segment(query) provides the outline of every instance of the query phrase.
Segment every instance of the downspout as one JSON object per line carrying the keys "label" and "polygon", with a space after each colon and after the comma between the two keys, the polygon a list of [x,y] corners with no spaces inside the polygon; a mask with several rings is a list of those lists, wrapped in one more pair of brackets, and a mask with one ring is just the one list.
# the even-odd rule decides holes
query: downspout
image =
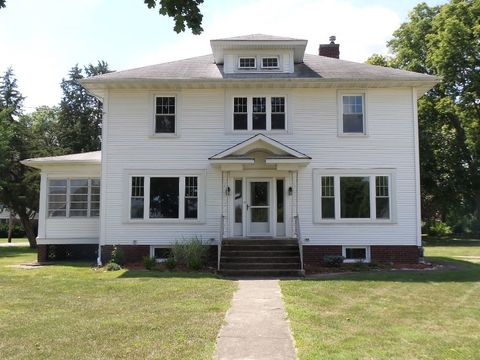
{"label": "downspout", "polygon": [[102,265],[101,256],[101,246],[99,241],[98,250],[97,265],[99,267],[103,266]]}

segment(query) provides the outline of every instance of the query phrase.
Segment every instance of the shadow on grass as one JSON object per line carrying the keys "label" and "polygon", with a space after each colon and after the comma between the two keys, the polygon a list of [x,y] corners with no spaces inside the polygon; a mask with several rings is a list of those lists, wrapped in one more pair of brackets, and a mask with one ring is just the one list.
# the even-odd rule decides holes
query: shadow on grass
{"label": "shadow on grass", "polygon": [[480,264],[476,264],[471,262],[453,259],[445,257],[433,257],[427,259],[446,266],[441,270],[409,270],[397,271],[368,271],[334,275],[327,275],[316,278],[308,278],[303,281],[377,281],[386,282],[419,282],[424,283],[433,282],[437,283],[456,282],[480,282]]}
{"label": "shadow on grass", "polygon": [[5,257],[13,257],[20,256],[28,254],[35,254],[37,250],[31,248],[27,246],[13,246],[11,247],[0,247],[0,258]]}

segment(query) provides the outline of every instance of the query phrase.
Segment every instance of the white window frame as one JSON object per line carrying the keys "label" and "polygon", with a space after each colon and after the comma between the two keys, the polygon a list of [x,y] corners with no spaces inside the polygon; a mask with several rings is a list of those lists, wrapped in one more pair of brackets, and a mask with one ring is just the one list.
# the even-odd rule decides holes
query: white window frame
{"label": "white window frame", "polygon": [[[347,223],[364,224],[392,224],[396,223],[396,209],[397,205],[396,198],[396,169],[313,169],[313,188],[314,192],[313,201],[313,219],[314,223],[322,223],[343,224]],[[341,218],[340,177],[369,177],[370,218]],[[335,211],[335,218],[322,219],[322,208],[321,203],[322,199],[321,192],[321,178],[329,176],[334,177]],[[389,212],[390,216],[388,219],[376,218],[376,184],[375,180],[377,176],[388,176],[389,204]]]}
{"label": "white window frame", "polygon": [[[168,92],[170,93],[152,93],[151,98],[151,138],[175,138],[180,136],[179,126],[180,122],[179,120],[181,112],[181,98],[178,93],[174,93]],[[171,97],[175,98],[175,133],[156,133],[156,99],[159,97]]]}
{"label": "white window frame", "polygon": [[[151,244],[149,254],[150,252],[150,258],[154,258],[155,256],[155,249],[159,248],[162,249],[171,249],[172,247],[172,245],[152,245]],[[162,263],[166,261],[167,260],[163,258],[161,259],[155,259],[157,263]]]}
{"label": "white window frame", "polygon": [[[337,129],[339,137],[364,137],[368,136],[368,126],[367,95],[367,90],[343,90],[337,92]],[[354,133],[352,132],[343,132],[343,96],[362,96],[363,116],[363,132]]]}
{"label": "white window frame", "polygon": [[[186,224],[198,224],[205,223],[206,213],[206,198],[205,183],[206,175],[205,170],[184,171],[174,170],[150,170],[138,171],[134,170],[132,171],[126,171],[124,175],[125,179],[125,185],[127,188],[124,193],[129,196],[124,200],[125,204],[123,217],[125,223],[163,223]],[[149,218],[150,206],[150,179],[160,177],[179,177],[179,218]],[[144,177],[144,213],[143,218],[131,218],[132,177]],[[185,177],[197,177],[197,197],[198,201],[197,210],[197,218],[185,218]]]}
{"label": "white window frame", "polygon": [[[98,219],[100,216],[101,198],[99,204],[99,215],[92,216],[91,213],[91,196],[92,180],[100,180],[100,188],[101,186],[101,181],[100,177],[84,176],[85,177],[78,176],[80,177],[49,177],[47,180],[46,212],[46,217],[49,219],[85,219],[87,218]],[[71,195],[71,180],[88,180],[87,201],[87,215],[81,216],[70,216]],[[50,180],[66,180],[66,206],[65,210],[66,214],[65,216],[50,216],[50,203],[48,195],[50,194]]]}
{"label": "white window frame", "polygon": [[[238,58],[237,65],[237,69],[240,70],[256,70],[258,66],[257,65],[257,60],[256,56],[239,56]],[[253,59],[254,61],[254,66],[252,67],[242,67],[240,66],[242,58],[243,59]]]}
{"label": "white window frame", "polygon": [[[230,121],[230,132],[233,134],[258,133],[267,133],[265,132],[274,133],[284,133],[288,132],[288,96],[285,94],[235,94],[231,96]],[[234,129],[234,98],[247,98],[247,130]],[[262,97],[266,98],[266,129],[253,129],[253,98],[257,98]],[[271,124],[272,126],[272,108],[271,99],[275,97],[283,97],[284,99],[285,129],[272,129]]]}
{"label": "white window frame", "polygon": [[[271,69],[276,70],[280,69],[280,61],[279,56],[262,56],[260,60],[260,65],[262,70],[263,69],[269,70]],[[277,61],[277,66],[264,66],[263,64],[263,60],[266,59],[272,59],[270,58],[275,58]]]}
{"label": "white window frame", "polygon": [[[371,261],[371,255],[370,246],[356,245],[344,245],[346,246],[342,246],[342,255],[344,258],[343,262],[346,263],[370,263]],[[347,248],[352,249],[365,249],[366,251],[366,255],[365,260],[359,259],[346,259],[346,250]]]}

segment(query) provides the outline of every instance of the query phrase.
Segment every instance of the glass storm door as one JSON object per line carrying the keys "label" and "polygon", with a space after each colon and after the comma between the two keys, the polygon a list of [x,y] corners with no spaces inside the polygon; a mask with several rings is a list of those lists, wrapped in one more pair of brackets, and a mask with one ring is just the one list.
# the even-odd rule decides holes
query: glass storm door
{"label": "glass storm door", "polygon": [[247,229],[248,235],[271,235],[270,218],[271,207],[270,209],[271,200],[270,187],[270,182],[268,181],[248,180],[247,221]]}

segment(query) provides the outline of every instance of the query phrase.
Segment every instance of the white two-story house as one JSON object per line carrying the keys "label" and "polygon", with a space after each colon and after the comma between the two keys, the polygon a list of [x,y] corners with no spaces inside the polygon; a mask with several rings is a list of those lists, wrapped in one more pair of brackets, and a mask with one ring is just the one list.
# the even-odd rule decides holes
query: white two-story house
{"label": "white two-story house", "polygon": [[45,261],[63,247],[69,255],[99,249],[105,260],[114,245],[122,246],[128,258],[133,262],[144,256],[159,256],[176,241],[197,237],[220,253],[235,240],[253,246],[267,239],[270,251],[278,244],[298,244],[302,266],[316,266],[327,255],[343,255],[346,261],[374,261],[417,262],[421,243],[417,100],[439,80],[434,76],[340,60],[338,44],[320,45],[320,55],[305,55],[307,40],[263,35],[250,35],[211,41],[212,54],[129,70],[115,72],[82,80],[82,85],[104,103],[101,152],[25,160],[24,164],[41,169],[41,188],[38,242],[40,260]]}

